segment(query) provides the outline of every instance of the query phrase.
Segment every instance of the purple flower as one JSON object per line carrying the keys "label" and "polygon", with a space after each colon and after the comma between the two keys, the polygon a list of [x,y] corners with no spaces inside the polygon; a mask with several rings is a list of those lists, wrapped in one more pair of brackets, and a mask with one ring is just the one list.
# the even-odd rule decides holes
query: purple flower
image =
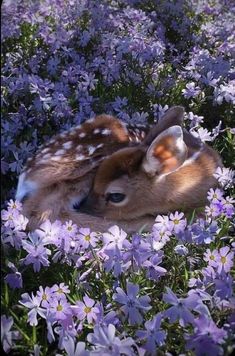
{"label": "purple flower", "polygon": [[117,277],[122,273],[123,266],[122,268],[122,256],[121,252],[117,246],[115,248],[111,249],[105,249],[104,252],[105,257],[104,268],[106,272],[111,272],[109,271],[113,270],[113,274],[116,278]]}
{"label": "purple flower", "polygon": [[154,225],[153,226],[153,237],[155,241],[161,243],[162,245],[162,247],[169,241],[172,234],[170,231],[166,230],[163,227],[163,231],[157,229],[159,228]]}
{"label": "purple flower", "polygon": [[127,293],[123,292],[125,291],[119,287],[116,288],[117,293],[114,293],[113,297],[114,301],[115,301],[123,305],[119,308],[124,314],[125,318],[129,317],[128,318],[128,322],[132,325],[136,324],[140,324],[143,320],[141,313],[145,313],[152,308],[149,306],[150,300],[149,296],[145,296],[137,297],[137,296],[139,292],[139,286],[130,282],[127,282]]}
{"label": "purple flower", "polygon": [[69,294],[70,292],[69,287],[62,282],[58,285],[56,284],[51,287],[51,290],[55,295],[57,299],[66,298],[66,294]]}
{"label": "purple flower", "polygon": [[189,310],[195,310],[195,309],[198,304],[198,297],[194,295],[191,295],[186,298],[177,298],[175,294],[172,292],[170,288],[166,287],[167,293],[163,293],[163,301],[169,304],[174,305],[168,309],[164,312],[164,316],[169,318],[170,323],[174,323],[178,318],[179,320],[179,324],[184,327],[188,324],[194,324],[194,317],[191,311]]}
{"label": "purple flower", "polygon": [[166,332],[161,329],[160,328],[161,322],[163,317],[162,313],[157,313],[159,314],[155,315],[153,319],[145,322],[144,327],[145,325],[145,330],[138,330],[136,333],[137,337],[141,340],[145,340],[144,347],[146,351],[152,355],[154,355],[158,346],[161,346],[165,344],[166,334]]}
{"label": "purple flower", "polygon": [[191,134],[197,138],[198,138],[203,142],[210,141],[214,140],[213,139],[211,135],[211,131],[210,133],[206,128],[204,128],[201,127],[196,130],[192,129],[190,131]]}
{"label": "purple flower", "polygon": [[50,313],[53,320],[63,320],[68,318],[72,313],[71,305],[69,304],[65,298],[60,299],[54,298],[52,298],[49,302],[49,307],[48,309]]}
{"label": "purple flower", "polygon": [[144,266],[147,270],[146,275],[147,278],[155,280],[159,280],[160,277],[164,276],[167,272],[167,270],[159,265],[162,261],[162,254],[157,254],[153,256],[148,260],[143,263],[143,268]]}
{"label": "purple flower", "polygon": [[54,244],[57,246],[60,244],[61,240],[60,236],[61,232],[61,226],[62,226],[61,222],[57,221],[56,221],[52,223],[48,220],[47,220],[41,224],[39,229],[36,230],[37,233],[39,237],[43,239],[45,245],[46,244]]}
{"label": "purple flower", "polygon": [[170,221],[168,216],[164,215],[158,215],[155,220],[155,224],[153,226],[153,231],[161,231],[159,232],[168,231],[170,233],[172,232],[173,228],[173,223]]}
{"label": "purple flower", "polygon": [[182,256],[186,256],[188,253],[189,252],[187,247],[183,245],[179,245],[175,246],[174,250],[178,255]]}
{"label": "purple flower", "polygon": [[42,288],[44,287],[40,286],[38,291],[37,292],[37,296],[41,302],[41,306],[48,309],[50,302],[55,295],[52,290],[52,288],[48,287]]}
{"label": "purple flower", "polygon": [[229,246],[226,246],[219,249],[218,253],[216,253],[216,263],[217,271],[218,273],[225,272],[229,272],[233,266],[234,262],[234,252],[231,251]]}
{"label": "purple flower", "polygon": [[224,194],[222,190],[217,188],[215,190],[212,188],[208,191],[207,196],[207,198],[210,202],[214,202],[221,201],[223,197]]}
{"label": "purple flower", "polygon": [[86,346],[84,342],[77,342],[77,345],[75,342],[74,338],[70,336],[66,336],[63,341],[63,345],[68,356],[89,356],[89,352],[85,350],[85,346]]}
{"label": "purple flower", "polygon": [[233,187],[234,183],[234,174],[235,174],[233,170],[228,168],[222,167],[218,167],[215,172],[214,175],[214,176],[218,181],[221,185],[222,187],[226,189],[230,187]]}
{"label": "purple flower", "polygon": [[186,99],[193,98],[199,95],[201,91],[199,87],[197,85],[196,87],[194,82],[189,82],[191,83],[186,84],[186,89],[183,89],[182,91],[183,95]]}
{"label": "purple flower", "polygon": [[46,310],[40,307],[41,300],[40,299],[38,296],[34,296],[32,292],[31,297],[30,296],[28,293],[25,293],[21,295],[21,297],[22,299],[18,302],[30,310],[28,313],[28,321],[32,327],[32,325],[38,325],[37,314],[38,314],[43,318],[45,319],[46,317]]}
{"label": "purple flower", "polygon": [[217,262],[216,262],[218,251],[216,250],[211,251],[210,249],[207,249],[205,253],[204,254],[204,260],[207,261],[209,266],[215,267],[217,266]]}
{"label": "purple flower", "polygon": [[4,278],[5,280],[9,285],[12,289],[21,288],[22,288],[23,284],[22,277],[21,273],[20,273],[13,263],[9,262],[8,265],[8,266],[13,272],[14,273],[7,274],[5,278]]}
{"label": "purple flower", "polygon": [[172,224],[172,230],[176,233],[178,233],[184,231],[186,227],[187,223],[186,219],[184,217],[184,213],[176,211],[173,215],[173,213],[170,214],[170,221]]}
{"label": "purple flower", "polygon": [[125,264],[125,268],[129,268],[131,266],[135,271],[139,269],[142,265],[143,260],[146,260],[149,256],[151,254],[150,250],[151,246],[148,242],[143,240],[143,239],[140,235],[136,234],[131,237],[133,238],[132,239],[130,243],[128,240],[125,240],[125,252],[123,252],[122,257]]}
{"label": "purple flower", "polygon": [[87,338],[88,342],[93,345],[91,355],[93,354],[99,356],[107,355],[112,356],[123,355],[134,356],[134,351],[132,348],[135,344],[134,340],[130,337],[121,339],[121,341],[119,337],[115,336],[116,330],[115,326],[111,324],[107,326],[100,326],[96,325],[94,328],[94,333],[88,334]]}
{"label": "purple flower", "polygon": [[11,331],[11,329],[13,325],[13,318],[11,317],[8,318],[6,315],[2,315],[1,318],[1,343],[4,351],[7,353],[11,350],[14,345],[13,341],[19,339],[20,339],[20,333],[17,331]]}
{"label": "purple flower", "polygon": [[196,127],[200,125],[202,122],[203,124],[204,118],[203,116],[199,116],[192,113],[194,112],[189,112],[188,115],[188,117],[190,121],[190,127],[191,129]]}
{"label": "purple flower", "polygon": [[80,228],[77,236],[81,245],[83,249],[87,249],[89,247],[94,248],[96,245],[98,240],[97,235],[96,233],[92,232],[91,232],[89,228]]}
{"label": "purple flower", "polygon": [[201,315],[195,322],[194,334],[190,336],[191,335],[186,335],[187,341],[187,349],[193,349],[197,356],[204,355],[206,349],[206,355],[210,356],[219,355],[223,355],[223,349],[219,345],[223,343],[225,338],[227,337],[227,333],[225,330],[218,328],[212,319],[208,318],[203,315]]}
{"label": "purple flower", "polygon": [[83,298],[83,302],[81,301],[77,301],[75,306],[73,308],[75,312],[75,313],[79,320],[83,320],[86,318],[89,324],[91,324],[95,322],[99,313],[99,309],[95,306],[95,301],[87,296],[86,294]]}
{"label": "purple flower", "polygon": [[41,268],[41,265],[45,266],[49,266],[48,256],[52,253],[51,252],[50,250],[44,247],[44,241],[39,237],[37,233],[31,233],[28,235],[30,241],[24,240],[22,244],[23,249],[27,251],[28,255],[23,259],[25,265],[33,264],[33,268],[35,272],[39,272]]}
{"label": "purple flower", "polygon": [[103,233],[102,238],[103,236],[103,242],[106,248],[112,249],[113,248],[116,246],[120,249],[121,249],[125,240],[126,240],[127,234],[121,229],[116,225],[109,228],[109,229],[107,233]]}

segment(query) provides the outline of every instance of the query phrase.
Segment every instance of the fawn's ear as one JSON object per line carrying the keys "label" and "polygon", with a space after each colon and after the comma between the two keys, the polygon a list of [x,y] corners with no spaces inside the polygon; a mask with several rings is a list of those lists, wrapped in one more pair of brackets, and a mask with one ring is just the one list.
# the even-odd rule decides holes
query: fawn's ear
{"label": "fawn's ear", "polygon": [[169,173],[174,171],[182,165],[186,158],[188,150],[186,145],[183,139],[183,132],[181,127],[176,125],[164,130],[161,134],[156,137],[149,147],[147,151],[144,159],[142,165],[142,169],[149,175],[153,176],[157,174],[164,174]]}
{"label": "fawn's ear", "polygon": [[184,112],[184,108],[180,106],[175,106],[167,110],[167,111],[158,122],[155,126],[152,127],[149,133],[144,140],[144,144],[148,145],[152,144],[151,143],[154,139],[156,137],[162,132],[167,129],[175,125],[182,126],[183,122]]}

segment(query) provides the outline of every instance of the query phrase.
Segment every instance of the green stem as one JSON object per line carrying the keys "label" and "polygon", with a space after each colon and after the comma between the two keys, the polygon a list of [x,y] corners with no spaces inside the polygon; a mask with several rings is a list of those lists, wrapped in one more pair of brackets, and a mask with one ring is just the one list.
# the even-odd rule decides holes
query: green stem
{"label": "green stem", "polygon": [[36,327],[37,326],[33,325],[33,344],[35,345],[37,342],[37,338]]}
{"label": "green stem", "polygon": [[[25,339],[29,342],[31,341],[30,337],[28,337],[28,336],[14,320],[14,325],[16,328]],[[18,321],[20,320],[18,318],[12,310],[9,310],[11,315]]]}
{"label": "green stem", "polygon": [[5,283],[5,301],[7,307],[9,304],[9,292],[7,283]]}

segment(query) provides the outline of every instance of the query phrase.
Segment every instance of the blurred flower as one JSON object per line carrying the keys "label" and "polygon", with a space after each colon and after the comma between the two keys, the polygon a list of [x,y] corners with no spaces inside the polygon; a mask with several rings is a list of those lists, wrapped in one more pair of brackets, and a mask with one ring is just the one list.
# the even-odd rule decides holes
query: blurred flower
{"label": "blurred flower", "polygon": [[204,354],[206,349],[206,353],[208,356],[221,355],[223,354],[223,349],[219,345],[225,342],[223,341],[227,336],[227,332],[221,328],[221,329],[217,327],[213,320],[202,315],[197,319],[195,321],[195,326],[193,335],[186,335],[187,343],[187,349],[193,349],[197,356]]}
{"label": "blurred flower", "polygon": [[11,317],[8,318],[6,315],[2,315],[1,318],[1,342],[4,352],[8,353],[12,348],[14,345],[14,340],[20,339],[20,333],[17,331],[11,331],[11,329],[13,325],[13,318]]}
{"label": "blurred flower", "polygon": [[21,297],[22,299],[18,302],[22,305],[31,310],[28,313],[28,321],[32,327],[34,324],[35,326],[39,324],[38,323],[37,314],[38,314],[43,318],[45,319],[46,317],[46,311],[45,309],[40,307],[41,300],[40,299],[38,296],[34,296],[32,292],[31,294],[31,298],[30,295],[27,293],[25,293],[21,295]]}
{"label": "blurred flower", "polygon": [[136,344],[133,339],[129,337],[121,340],[119,337],[115,336],[116,330],[115,326],[111,324],[107,326],[101,326],[95,325],[93,333],[88,334],[87,339],[93,346],[90,354],[99,356],[108,355],[112,356],[123,355],[134,356],[134,352],[131,346]]}
{"label": "blurred flower", "polygon": [[161,329],[160,328],[161,322],[163,317],[162,313],[158,313],[158,314],[154,316],[152,320],[145,322],[144,327],[145,325],[145,330],[138,330],[136,333],[137,337],[141,340],[145,340],[144,347],[146,351],[152,355],[156,352],[156,350],[157,346],[161,346],[165,344],[166,334],[166,332]]}
{"label": "blurred flower", "polygon": [[218,167],[215,172],[214,175],[214,176],[219,182],[222,186],[222,187],[226,189],[233,186],[234,182],[234,174],[235,174],[233,170],[228,168],[222,167]]}
{"label": "blurred flower", "polygon": [[187,84],[186,85],[186,89],[184,89],[182,90],[183,96],[187,99],[198,96],[200,94],[201,90],[198,86],[196,86],[194,82],[192,82]]}
{"label": "blurred flower", "polygon": [[7,274],[5,278],[4,278],[7,283],[8,283],[10,287],[14,289],[18,288],[22,288],[23,284],[22,277],[22,275],[18,270],[13,263],[9,262],[7,266],[13,271],[13,273]]}
{"label": "blurred flower", "polygon": [[174,250],[177,254],[182,256],[186,256],[188,253],[189,252],[187,247],[183,245],[177,245],[174,249]]}
{"label": "blurred flower", "polygon": [[107,233],[103,233],[102,238],[103,238],[103,242],[106,248],[112,249],[113,248],[116,246],[120,249],[121,249],[124,242],[127,236],[127,234],[121,229],[116,225],[109,228],[109,229]]}

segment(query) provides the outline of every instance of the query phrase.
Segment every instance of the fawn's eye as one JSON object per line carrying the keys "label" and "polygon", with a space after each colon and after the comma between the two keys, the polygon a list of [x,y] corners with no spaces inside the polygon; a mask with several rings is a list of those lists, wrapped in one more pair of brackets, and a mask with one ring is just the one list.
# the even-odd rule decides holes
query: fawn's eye
{"label": "fawn's eye", "polygon": [[111,202],[114,203],[119,203],[123,201],[125,199],[126,195],[122,193],[108,193],[106,196],[106,200]]}

